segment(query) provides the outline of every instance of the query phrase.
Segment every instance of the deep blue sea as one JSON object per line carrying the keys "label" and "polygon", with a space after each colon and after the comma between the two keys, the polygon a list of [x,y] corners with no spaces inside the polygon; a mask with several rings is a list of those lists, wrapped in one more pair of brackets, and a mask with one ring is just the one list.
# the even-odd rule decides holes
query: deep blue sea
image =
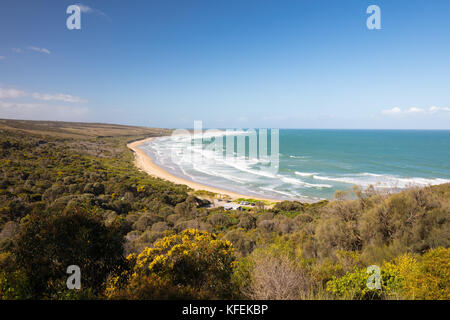
{"label": "deep blue sea", "polygon": [[[175,175],[204,184],[241,193],[279,199],[292,199],[316,201],[322,199],[332,199],[335,191],[351,189],[354,184],[365,188],[372,185],[380,189],[397,191],[412,186],[424,186],[450,182],[450,131],[394,130],[312,130],[280,129],[278,137],[278,160],[276,168],[272,164],[274,158],[263,158],[259,152],[253,157],[248,144],[245,149],[236,146],[239,136],[246,136],[245,132],[238,131],[234,134],[209,134],[198,140],[192,136],[164,137],[155,139],[141,146],[153,159],[156,163]],[[224,157],[228,149],[232,149],[232,157]],[[236,145],[227,144],[226,139],[232,139]],[[271,135],[268,139],[268,148],[271,152]],[[215,141],[222,141],[223,146],[219,144],[211,147]],[[244,138],[249,144],[250,138]],[[261,147],[258,141],[257,150]]]}

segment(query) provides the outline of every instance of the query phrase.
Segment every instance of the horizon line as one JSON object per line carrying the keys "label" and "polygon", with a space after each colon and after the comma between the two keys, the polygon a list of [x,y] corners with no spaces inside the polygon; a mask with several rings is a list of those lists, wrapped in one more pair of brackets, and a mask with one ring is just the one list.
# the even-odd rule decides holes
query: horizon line
{"label": "horizon line", "polygon": [[[313,128],[305,127],[303,128],[299,127],[295,128],[291,127],[228,127],[216,128],[212,127],[208,127],[201,130],[220,129],[218,130],[235,129],[239,129],[243,130],[252,129],[268,129],[291,130],[377,130],[379,131],[384,130],[407,131],[450,131],[450,128],[446,129],[442,128],[380,128]],[[87,121],[53,120],[40,120],[28,119],[6,118],[0,118],[0,121],[6,120],[15,121],[24,121],[47,122],[55,122],[76,123],[99,124],[117,125],[135,127],[149,128],[166,129],[170,129],[174,130],[179,129],[194,130],[194,128],[180,127],[163,127],[149,126],[133,124],[129,124],[106,122],[93,121],[85,120]]]}

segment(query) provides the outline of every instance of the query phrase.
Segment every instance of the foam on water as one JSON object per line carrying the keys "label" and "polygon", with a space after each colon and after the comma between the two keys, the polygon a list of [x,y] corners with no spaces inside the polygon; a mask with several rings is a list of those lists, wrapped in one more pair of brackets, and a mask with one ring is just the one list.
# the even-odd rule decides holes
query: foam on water
{"label": "foam on water", "polygon": [[363,187],[367,187],[371,185],[380,188],[393,188],[391,189],[419,186],[435,185],[450,182],[450,180],[446,179],[436,178],[430,179],[415,177],[409,178],[392,176],[392,175],[375,174],[371,173],[360,173],[360,174],[337,177],[329,177],[325,176],[313,175],[313,179],[320,180],[341,182],[354,185],[358,185]]}
{"label": "foam on water", "polygon": [[[225,150],[213,150],[209,148],[211,140],[231,135],[243,135],[245,131],[215,133],[208,132],[203,142],[188,135],[156,138],[140,146],[156,163],[175,175],[200,183],[240,193],[271,198],[308,200],[330,199],[337,189],[351,189],[352,185],[358,185],[365,188],[372,185],[376,188],[402,189],[407,187],[432,185],[450,182],[450,168],[448,164],[450,157],[450,131],[433,133],[380,131],[376,132],[360,131],[280,130],[280,158],[278,171],[268,170],[271,159],[248,159],[248,155],[243,155],[232,150],[233,157],[224,157]],[[386,140],[378,139],[385,136]],[[433,146],[433,141],[439,144]]]}

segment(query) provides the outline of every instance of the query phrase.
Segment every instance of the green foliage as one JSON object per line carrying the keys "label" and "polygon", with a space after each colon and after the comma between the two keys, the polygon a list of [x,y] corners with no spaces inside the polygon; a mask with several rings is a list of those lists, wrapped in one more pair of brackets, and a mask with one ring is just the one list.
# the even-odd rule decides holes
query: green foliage
{"label": "green foliage", "polygon": [[27,217],[18,236],[15,254],[18,266],[24,271],[29,283],[29,288],[33,298],[52,297],[64,288],[67,277],[66,270],[69,265],[78,265],[82,271],[82,284],[85,288],[89,288],[96,292],[102,291],[102,285],[108,274],[115,271],[123,262],[123,238],[114,226],[106,227],[95,212],[84,209],[80,209],[74,212],[58,215],[32,214]]}
{"label": "green foliage", "polygon": [[231,298],[235,290],[231,280],[234,261],[232,245],[229,241],[218,240],[216,235],[196,230],[190,229],[175,235],[163,238],[155,243],[154,248],[147,248],[138,255],[131,255],[127,258],[133,266],[132,270],[114,278],[110,279],[106,293],[109,298],[126,298],[155,299],[163,297],[168,298],[195,298],[200,299],[211,298]]}
{"label": "green foliage", "polygon": [[[328,291],[340,298],[347,299],[380,299],[385,291],[389,289],[384,285],[382,285],[382,289],[370,289],[367,285],[367,280],[372,274],[367,273],[367,269],[363,268],[355,268],[353,272],[347,272],[344,276],[339,278],[335,278],[327,283],[327,291]],[[382,278],[390,276],[382,272]]]}
{"label": "green foliage", "polygon": [[27,299],[31,297],[28,279],[22,270],[18,269],[19,270],[15,270],[11,273],[4,271],[0,271],[0,300],[8,300],[23,299]]}
{"label": "green foliage", "polygon": [[303,212],[305,209],[305,205],[297,201],[282,201],[280,202],[275,204],[273,211],[277,213],[282,212]]}
{"label": "green foliage", "polygon": [[29,282],[26,275],[22,269],[17,267],[14,255],[9,252],[0,253],[0,300],[25,299],[30,298],[31,294],[29,286]]}
{"label": "green foliage", "polygon": [[437,248],[429,251],[422,256],[415,257],[410,254],[405,254],[395,259],[391,262],[385,262],[381,268],[381,289],[369,289],[367,285],[367,281],[370,275],[365,268],[355,268],[352,272],[348,272],[342,277],[335,277],[327,283],[327,290],[335,296],[340,298],[349,299],[379,299],[383,298],[394,299],[441,299],[446,300],[450,299],[450,249],[441,248]]}
{"label": "green foliage", "polygon": [[[233,245],[233,253],[227,253],[226,258],[238,261],[233,278],[240,288],[240,298],[265,297],[260,293],[272,292],[272,297],[321,298],[369,298],[448,299],[448,248],[450,244],[449,224],[450,184],[423,188],[414,188],[395,194],[381,193],[371,186],[365,190],[354,188],[356,199],[350,201],[347,193],[337,192],[335,201],[322,201],[310,204],[293,201],[265,203],[252,199],[237,199],[257,204],[241,212],[207,207],[207,201],[197,197],[213,199],[215,194],[199,191],[194,192],[186,187],[151,177],[135,168],[131,151],[126,148],[126,142],[140,138],[131,134],[158,134],[141,128],[119,128],[107,125],[108,134],[93,125],[86,125],[86,133],[78,127],[67,129],[64,124],[16,122],[14,126],[28,131],[5,129],[0,134],[0,287],[2,298],[15,299],[29,298],[86,299],[102,297],[105,278],[114,279],[118,269],[128,276],[119,277],[127,286],[116,289],[111,298],[172,298],[229,297],[235,293],[236,286],[212,290],[211,286],[221,282],[211,274],[198,285],[182,279],[182,275],[191,277],[195,264],[203,265],[204,260],[182,260],[183,256],[173,256],[187,263],[188,269],[173,269],[170,264],[164,265],[165,274],[155,270],[140,272],[135,281],[129,281],[131,274],[122,254],[134,256],[155,248],[161,239],[176,238],[191,228],[216,233],[213,241],[230,241]],[[87,272],[82,291],[65,290],[66,264],[73,264],[76,256],[85,257],[82,263]],[[364,291],[365,267],[373,264],[380,265],[384,276],[383,291],[375,292]],[[279,279],[290,288],[289,295],[280,294],[269,278],[278,278],[276,270],[283,270],[287,276]],[[168,261],[176,261],[160,253]],[[267,281],[255,282],[258,277]],[[258,268],[258,264],[268,268]]]}

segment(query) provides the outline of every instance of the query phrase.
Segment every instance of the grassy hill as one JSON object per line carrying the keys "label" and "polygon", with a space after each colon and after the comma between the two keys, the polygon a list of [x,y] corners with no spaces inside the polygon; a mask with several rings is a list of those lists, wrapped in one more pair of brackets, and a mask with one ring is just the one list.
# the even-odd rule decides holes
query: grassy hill
{"label": "grassy hill", "polygon": [[25,132],[33,134],[46,135],[68,138],[93,138],[116,137],[157,136],[167,135],[171,133],[172,130],[167,129],[151,128],[110,124],[94,123],[65,122],[53,121],[37,121],[0,119],[0,130],[17,131]]}

